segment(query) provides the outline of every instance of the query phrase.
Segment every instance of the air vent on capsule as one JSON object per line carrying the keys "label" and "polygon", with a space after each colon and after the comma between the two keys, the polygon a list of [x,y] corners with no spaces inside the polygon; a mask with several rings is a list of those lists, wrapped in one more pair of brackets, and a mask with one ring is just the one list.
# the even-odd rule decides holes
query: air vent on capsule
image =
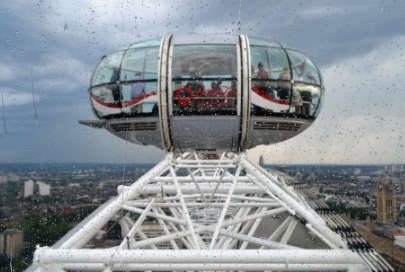
{"label": "air vent on capsule", "polygon": [[301,124],[292,123],[288,123],[268,122],[254,122],[253,129],[256,130],[277,130],[282,131],[280,130],[287,131],[298,131],[298,130],[301,126]]}
{"label": "air vent on capsule", "polygon": [[150,131],[157,130],[157,126],[156,122],[149,122],[147,123],[126,123],[112,124],[110,125],[113,130],[117,132],[132,131]]}

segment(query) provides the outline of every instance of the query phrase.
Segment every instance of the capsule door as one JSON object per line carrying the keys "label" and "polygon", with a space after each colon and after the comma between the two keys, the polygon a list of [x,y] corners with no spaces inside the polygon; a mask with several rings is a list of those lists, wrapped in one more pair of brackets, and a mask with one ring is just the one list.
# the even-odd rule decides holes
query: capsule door
{"label": "capsule door", "polygon": [[170,47],[169,74],[168,94],[171,141],[175,150],[183,151],[238,151],[240,129],[240,50],[237,42],[230,44],[193,44],[174,41]]}

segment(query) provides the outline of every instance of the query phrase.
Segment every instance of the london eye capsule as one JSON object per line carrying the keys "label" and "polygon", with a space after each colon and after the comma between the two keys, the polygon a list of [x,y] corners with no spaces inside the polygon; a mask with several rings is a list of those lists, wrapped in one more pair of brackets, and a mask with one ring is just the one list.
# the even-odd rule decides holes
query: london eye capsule
{"label": "london eye capsule", "polygon": [[93,73],[89,91],[92,107],[98,120],[81,120],[80,123],[98,128],[104,128],[121,138],[137,144],[154,146],[170,151],[241,151],[261,145],[275,144],[293,137],[308,128],[319,114],[324,96],[324,84],[321,74],[313,62],[302,53],[292,48],[270,40],[243,35],[193,34],[179,36],[169,34],[163,37],[138,42],[103,57]]}

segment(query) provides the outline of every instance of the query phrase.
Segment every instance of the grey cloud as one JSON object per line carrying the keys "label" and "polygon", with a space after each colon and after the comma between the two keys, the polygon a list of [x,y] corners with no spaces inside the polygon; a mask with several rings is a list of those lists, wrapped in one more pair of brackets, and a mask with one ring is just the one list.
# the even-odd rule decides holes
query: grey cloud
{"label": "grey cloud", "polygon": [[[369,161],[391,161],[390,156],[383,149],[389,150],[397,160],[403,159],[396,149],[402,142],[397,131],[391,132],[393,127],[403,126],[401,119],[403,108],[400,77],[403,72],[402,44],[405,31],[402,27],[404,3],[400,1],[386,1],[387,8],[382,14],[380,2],[328,1],[301,1],[263,2],[242,0],[242,6],[239,10],[239,2],[219,1],[188,2],[176,1],[146,1],[132,4],[109,1],[94,3],[90,1],[70,2],[29,2],[20,0],[1,4],[3,12],[0,21],[0,54],[6,58],[0,65],[0,86],[15,95],[23,93],[27,103],[5,107],[9,135],[8,139],[0,138],[0,161],[42,161],[94,161],[103,162],[122,161],[126,143],[105,131],[91,129],[77,124],[77,119],[94,119],[89,104],[87,90],[91,73],[102,56],[135,41],[163,35],[169,32],[180,34],[191,32],[227,32],[238,34],[239,11],[241,19],[241,33],[273,39],[296,47],[311,57],[324,73],[327,89],[325,108],[313,127],[296,138],[273,147],[266,147],[267,163],[271,160],[302,163],[332,162],[336,163]],[[162,157],[163,152],[151,147],[140,147],[128,143],[128,159],[134,162],[141,162],[145,159],[156,161]],[[32,107],[27,96],[31,91],[30,66],[28,44],[30,44],[39,122],[35,124]],[[388,133],[377,140],[378,128]],[[379,158],[369,158],[380,147]],[[256,157],[262,151],[254,150],[248,153]],[[69,29],[66,33],[63,29],[66,20]]]}

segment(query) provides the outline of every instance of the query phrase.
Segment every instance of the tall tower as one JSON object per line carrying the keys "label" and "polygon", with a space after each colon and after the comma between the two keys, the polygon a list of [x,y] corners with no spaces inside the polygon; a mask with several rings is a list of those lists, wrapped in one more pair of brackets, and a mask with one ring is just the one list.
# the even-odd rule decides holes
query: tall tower
{"label": "tall tower", "polygon": [[261,155],[259,161],[259,165],[260,167],[264,167],[264,160],[263,155]]}
{"label": "tall tower", "polygon": [[382,183],[377,183],[377,222],[383,224],[389,223],[392,224],[397,221],[396,206],[396,193],[395,189],[391,188],[387,182]]}

